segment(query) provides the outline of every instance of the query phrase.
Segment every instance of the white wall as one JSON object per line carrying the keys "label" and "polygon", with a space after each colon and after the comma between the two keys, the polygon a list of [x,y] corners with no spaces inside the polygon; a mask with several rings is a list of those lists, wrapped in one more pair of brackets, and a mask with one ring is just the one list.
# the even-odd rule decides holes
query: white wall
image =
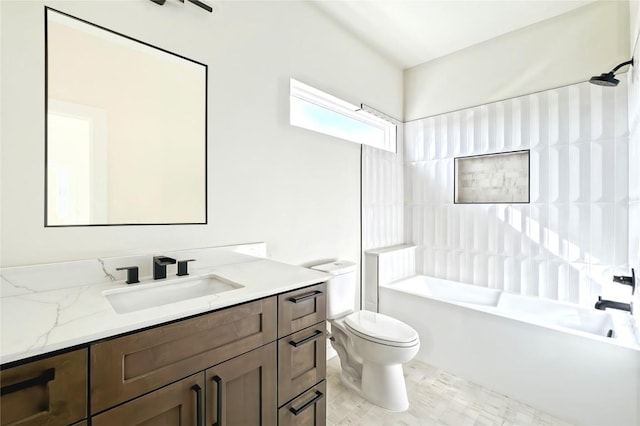
{"label": "white wall", "polygon": [[[640,164],[640,43],[638,39],[640,35],[640,1],[632,1],[630,5],[630,19],[632,55],[635,61],[635,65],[628,74],[629,122],[629,212],[629,262],[635,270],[640,281]],[[640,288],[636,288],[636,307],[640,302]],[[640,328],[640,317],[636,314],[637,322]],[[640,400],[637,407],[640,413]]]}
{"label": "white wall", "polygon": [[[215,12],[211,15],[192,5],[170,0],[161,7],[147,0],[117,1],[0,1],[2,47],[1,242],[1,266],[8,266],[255,241],[266,241],[272,258],[293,263],[336,258],[359,259],[360,146],[288,126],[288,87],[290,76],[354,103],[364,102],[392,115],[402,116],[402,72],[329,20],[306,2],[215,2]],[[44,9],[46,5],[128,35],[209,65],[209,187],[209,225],[44,228]]]}
{"label": "white wall", "polygon": [[629,0],[629,26],[630,48],[630,52],[633,52],[635,48],[637,48],[636,44],[638,40],[638,36],[640,35],[640,0]]}
{"label": "white wall", "polygon": [[405,78],[404,119],[408,121],[535,92],[588,80],[591,76],[605,72],[629,58],[628,5],[627,1],[605,1],[601,0],[565,14],[496,38],[407,70],[404,74]]}
{"label": "white wall", "polygon": [[[636,268],[636,272],[639,276],[636,280],[640,279],[640,166],[640,110],[640,1],[635,0],[630,2],[630,40],[632,52],[635,62],[635,66],[629,73],[628,95],[629,101],[629,228],[629,263]],[[640,306],[640,288],[636,288],[636,297],[634,303],[635,307]],[[635,314],[637,328],[640,329],[640,315]],[[640,399],[636,409],[640,418]],[[640,394],[640,383],[637,390]],[[640,281],[636,281],[636,285],[640,284]]]}

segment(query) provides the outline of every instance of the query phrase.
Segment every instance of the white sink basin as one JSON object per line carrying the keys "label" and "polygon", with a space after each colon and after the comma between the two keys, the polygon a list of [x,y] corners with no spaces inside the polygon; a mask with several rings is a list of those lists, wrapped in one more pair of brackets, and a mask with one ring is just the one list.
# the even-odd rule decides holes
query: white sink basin
{"label": "white sink basin", "polygon": [[103,291],[103,294],[118,314],[122,314],[182,301],[205,296],[209,296],[244,287],[244,286],[213,275],[203,277],[171,279],[145,284],[134,284],[129,287]]}

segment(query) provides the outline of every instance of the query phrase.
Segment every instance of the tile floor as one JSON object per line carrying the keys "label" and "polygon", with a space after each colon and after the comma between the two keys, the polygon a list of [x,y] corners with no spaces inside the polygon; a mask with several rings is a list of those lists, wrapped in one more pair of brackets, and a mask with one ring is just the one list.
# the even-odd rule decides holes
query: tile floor
{"label": "tile floor", "polygon": [[364,400],[340,383],[339,376],[339,359],[335,357],[327,361],[327,425],[360,425],[364,426],[385,425],[442,425],[461,426],[474,425],[485,426],[489,425],[510,426],[532,425],[549,426],[569,426],[566,422],[517,401],[415,360],[405,365],[404,368],[410,403],[409,411],[402,413],[393,413],[378,407]]}

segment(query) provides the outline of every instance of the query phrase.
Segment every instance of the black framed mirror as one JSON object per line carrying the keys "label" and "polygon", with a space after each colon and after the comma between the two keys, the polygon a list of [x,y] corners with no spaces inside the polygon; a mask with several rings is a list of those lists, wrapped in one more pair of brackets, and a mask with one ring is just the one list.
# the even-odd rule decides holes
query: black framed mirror
{"label": "black framed mirror", "polygon": [[207,65],[47,7],[45,11],[46,48],[45,91],[46,112],[45,165],[45,227],[67,226],[141,225],[164,224],[207,224]]}

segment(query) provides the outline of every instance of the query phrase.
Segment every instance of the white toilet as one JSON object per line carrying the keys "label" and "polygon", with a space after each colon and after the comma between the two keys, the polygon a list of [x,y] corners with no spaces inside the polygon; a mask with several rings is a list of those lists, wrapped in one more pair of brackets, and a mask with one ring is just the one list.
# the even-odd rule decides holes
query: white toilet
{"label": "white toilet", "polygon": [[341,382],[359,393],[362,397],[375,404],[391,411],[406,411],[409,406],[403,373],[402,364],[408,362],[417,354],[420,344],[417,332],[405,323],[385,315],[363,310],[354,312],[356,289],[356,264],[352,262],[339,261],[311,267],[314,269],[334,275],[327,283],[327,318],[331,326],[331,344],[338,354],[341,364]]}

